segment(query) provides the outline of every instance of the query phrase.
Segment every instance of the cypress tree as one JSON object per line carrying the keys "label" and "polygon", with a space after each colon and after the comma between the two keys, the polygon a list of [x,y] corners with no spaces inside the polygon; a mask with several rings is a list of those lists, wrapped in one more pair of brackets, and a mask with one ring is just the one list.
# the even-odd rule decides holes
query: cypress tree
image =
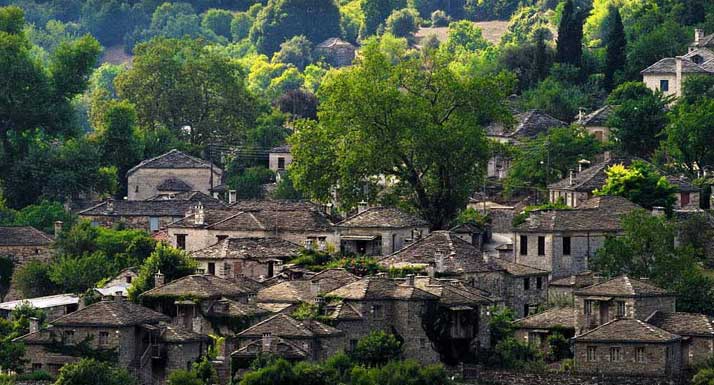
{"label": "cypress tree", "polygon": [[607,46],[606,53],[606,61],[604,85],[607,90],[613,90],[615,83],[615,77],[618,71],[622,71],[626,63],[626,40],[624,28],[620,14],[619,9],[615,7],[611,7],[609,11],[610,22],[608,23],[610,27],[606,35],[606,42]]}
{"label": "cypress tree", "polygon": [[556,52],[556,62],[560,63],[569,64],[579,67],[581,63],[582,51],[583,25],[584,20],[581,14],[575,7],[572,0],[566,0],[563,10],[561,21],[558,30],[558,38]]}

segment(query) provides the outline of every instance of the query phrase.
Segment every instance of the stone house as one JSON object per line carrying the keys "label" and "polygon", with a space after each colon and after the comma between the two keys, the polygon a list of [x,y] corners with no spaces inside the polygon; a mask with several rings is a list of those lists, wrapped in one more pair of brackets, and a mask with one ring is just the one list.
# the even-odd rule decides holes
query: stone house
{"label": "stone house", "polygon": [[[488,138],[496,142],[500,143],[517,145],[528,139],[532,139],[536,137],[540,134],[546,134],[551,128],[558,127],[563,127],[568,124],[547,114],[538,110],[530,110],[525,112],[514,115],[515,122],[514,126],[507,125],[501,122],[497,122],[490,125],[486,128]],[[489,161],[487,167],[487,176],[491,178],[502,179],[506,177],[511,165],[511,161],[510,157],[503,155],[494,155]]]}
{"label": "stone house", "polygon": [[682,337],[681,345],[682,367],[692,369],[698,365],[714,357],[714,329],[711,318],[703,314],[679,312],[670,312],[656,311],[645,320],[649,324],[671,333]]}
{"label": "stone house", "polygon": [[36,309],[42,310],[47,315],[47,320],[51,321],[55,319],[75,311],[79,308],[79,297],[74,294],[61,294],[57,295],[48,296],[24,299],[11,301],[0,303],[0,317],[9,318],[10,314],[17,307],[27,304]]}
{"label": "stone house", "polygon": [[356,54],[356,47],[350,43],[343,40],[338,37],[332,37],[316,45],[314,51],[314,57],[320,58],[334,67],[341,67],[350,66],[355,58]]}
{"label": "stone house", "polygon": [[646,281],[634,279],[626,276],[620,276],[610,280],[581,289],[575,291],[576,330],[579,334],[604,324],[614,319],[627,318],[632,318],[640,320],[645,320],[656,311],[671,313],[675,312],[676,299],[673,294]]}
{"label": "stone house", "polygon": [[256,300],[260,305],[275,310],[273,311],[287,312],[295,308],[302,303],[315,303],[319,301],[319,297],[338,288],[358,280],[358,277],[343,269],[328,269],[305,278],[280,282],[262,289],[258,292]]}
{"label": "stone house", "polygon": [[275,147],[269,150],[268,158],[269,162],[269,169],[275,172],[284,172],[292,161],[293,159],[291,152],[291,145],[285,145],[283,146]]}
{"label": "stone house", "polygon": [[551,280],[549,283],[549,291],[548,295],[549,299],[553,299],[567,301],[574,301],[574,291],[580,289],[602,282],[602,277],[597,276],[591,271],[585,271],[583,272],[559,279]]}
{"label": "stone house", "polygon": [[385,207],[374,207],[368,208],[364,205],[360,205],[358,213],[349,217],[335,225],[340,242],[340,249],[343,254],[356,254],[372,256],[381,256],[393,253],[429,232],[429,223],[420,218],[395,208]]}
{"label": "stone house", "polygon": [[55,377],[62,365],[80,360],[81,347],[92,349],[96,352],[112,356],[115,363],[119,366],[127,369],[136,376],[140,384],[146,385],[163,384],[169,372],[178,369],[184,369],[193,362],[197,361],[206,351],[209,341],[208,337],[174,326],[164,324],[170,317],[124,300],[120,296],[115,300],[100,301],[50,322],[50,326],[40,330],[36,322],[30,328],[30,333],[16,339],[26,345],[27,372],[45,370]]}
{"label": "stone house", "polygon": [[337,244],[332,222],[319,206],[303,201],[240,201],[226,209],[211,209],[197,206],[191,214],[167,226],[168,235],[171,245],[192,252],[214,245],[217,241],[227,238],[278,238],[303,246],[308,249],[317,249],[324,250]]}
{"label": "stone house", "polygon": [[261,282],[275,276],[282,268],[286,262],[299,256],[301,246],[278,238],[226,238],[207,248],[195,251],[189,254],[198,262],[200,271],[228,279],[238,276],[244,276]]}
{"label": "stone house", "polygon": [[[13,263],[14,271],[18,270],[24,265],[32,261],[49,262],[52,256],[52,244],[54,239],[45,233],[30,226],[14,227],[10,227],[0,226],[0,257],[9,257]],[[14,283],[11,283],[9,288],[4,288],[0,287],[0,300],[10,301],[22,298]],[[61,226],[61,222],[54,226]],[[3,293],[4,289],[8,292]]]}
{"label": "stone house", "polygon": [[575,312],[573,307],[554,307],[544,311],[515,321],[515,338],[522,340],[528,343],[545,349],[547,337],[557,332],[568,338],[575,336]]}
{"label": "stone house", "polygon": [[343,286],[326,294],[325,300],[334,299],[342,304],[341,315],[334,317],[334,326],[345,332],[347,350],[354,349],[358,340],[377,330],[382,330],[396,335],[403,340],[403,353],[405,358],[418,360],[423,363],[434,363],[439,361],[439,354],[432,345],[422,323],[422,319],[438,311],[439,297],[417,287],[412,281],[404,282],[391,279],[381,275],[366,277]]}
{"label": "stone house", "polygon": [[604,143],[609,141],[610,135],[610,128],[608,125],[608,120],[614,109],[612,105],[606,105],[588,114],[585,114],[581,111],[576,118],[575,124],[585,129],[599,141]]}
{"label": "stone house", "polygon": [[380,265],[386,268],[420,268],[427,271],[430,275],[460,280],[475,288],[486,291],[494,299],[513,309],[520,318],[527,315],[539,305],[547,301],[548,279],[548,271],[538,269],[496,258],[486,258],[479,249],[451,232],[445,231],[434,231],[429,235],[397,252],[380,260]]}
{"label": "stone house", "polygon": [[149,200],[117,200],[109,199],[79,212],[78,217],[90,221],[93,225],[106,227],[110,228],[120,224],[128,228],[148,231],[152,233],[163,229],[170,224],[183,218],[198,205],[208,209],[226,209],[226,205],[222,202],[201,192],[194,191],[175,195],[171,197],[150,198]]}
{"label": "stone house", "polygon": [[608,236],[615,235],[622,231],[621,217],[639,207],[624,198],[604,196],[594,198],[581,204],[577,209],[559,209],[532,211],[524,221],[513,228],[513,243],[514,247],[513,260],[518,263],[549,271],[553,280],[571,276],[588,270],[589,260],[604,243]]}
{"label": "stone house", "polygon": [[210,195],[214,187],[221,184],[223,172],[220,168],[208,161],[188,155],[178,150],[174,149],[167,153],[142,161],[127,172],[128,200],[145,200],[161,194],[193,191],[197,191]]}
{"label": "stone house", "polygon": [[[578,172],[571,171],[569,176],[557,182],[548,185],[549,197],[549,202],[557,202],[561,197],[565,204],[571,207],[577,207],[582,203],[590,199],[594,196],[593,191],[603,187],[607,179],[606,171],[613,165],[620,164],[627,167],[635,160],[644,161],[641,159],[625,157],[617,158],[607,157],[604,161],[595,164]],[[700,199],[699,195],[700,189],[692,184],[689,180],[684,177],[678,177],[661,173],[676,190],[675,192],[676,200],[674,207],[676,209],[698,209],[700,204]]]}
{"label": "stone house", "polygon": [[680,56],[664,58],[643,70],[641,72],[644,84],[653,91],[660,91],[667,95],[672,95],[678,97],[682,95],[682,85],[685,79],[691,75],[714,75],[714,35],[706,35],[702,29],[694,29],[694,41],[689,45],[688,52]]}
{"label": "stone house", "polygon": [[682,368],[680,347],[681,337],[637,319],[626,318],[612,320],[572,339],[574,346],[574,367],[577,374],[594,374],[640,376],[676,376],[680,374]]}
{"label": "stone house", "polygon": [[107,282],[101,287],[95,288],[95,291],[102,296],[113,296],[120,292],[123,297],[128,297],[128,290],[134,280],[138,276],[139,268],[137,267],[128,267],[119,272],[116,276]]}

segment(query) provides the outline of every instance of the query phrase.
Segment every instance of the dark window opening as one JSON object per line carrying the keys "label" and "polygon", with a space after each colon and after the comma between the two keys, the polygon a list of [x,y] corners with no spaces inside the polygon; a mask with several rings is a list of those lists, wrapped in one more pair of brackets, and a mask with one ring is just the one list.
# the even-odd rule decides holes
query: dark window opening
{"label": "dark window opening", "polygon": [[563,242],[563,255],[570,255],[571,253],[571,238],[569,237],[564,237],[562,238]]}
{"label": "dark window opening", "polygon": [[539,236],[538,239],[538,255],[541,256],[545,255],[545,237],[543,236]]}
{"label": "dark window opening", "polygon": [[528,237],[524,235],[521,235],[520,238],[520,255],[527,255],[528,253]]}
{"label": "dark window opening", "polygon": [[536,280],[536,285],[537,289],[542,289],[543,285],[543,281],[542,277],[537,277]]}
{"label": "dark window opening", "polygon": [[283,170],[285,167],[285,158],[281,157],[279,157],[278,160],[278,168],[279,170]]}
{"label": "dark window opening", "polygon": [[530,279],[527,277],[523,279],[523,284],[524,290],[529,290],[530,288]]}
{"label": "dark window opening", "polygon": [[688,192],[682,192],[680,198],[682,208],[683,207],[690,204],[690,193]]}
{"label": "dark window opening", "polygon": [[177,248],[185,250],[186,248],[186,234],[176,234],[176,242]]}
{"label": "dark window opening", "polygon": [[267,276],[269,277],[273,277],[274,275],[274,263],[273,261],[269,261],[268,264],[268,271]]}
{"label": "dark window opening", "polygon": [[213,275],[215,275],[215,263],[211,262],[212,263],[208,263],[208,274]]}
{"label": "dark window opening", "polygon": [[530,306],[527,304],[525,304],[523,308],[523,317],[527,317],[529,314]]}
{"label": "dark window opening", "polygon": [[665,79],[661,79],[663,80],[660,80],[660,91],[665,92],[669,91],[669,81]]}

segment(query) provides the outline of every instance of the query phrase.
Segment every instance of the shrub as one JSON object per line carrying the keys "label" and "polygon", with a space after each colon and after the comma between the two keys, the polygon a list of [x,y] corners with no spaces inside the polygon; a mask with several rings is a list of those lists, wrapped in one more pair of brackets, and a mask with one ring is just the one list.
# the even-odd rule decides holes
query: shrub
{"label": "shrub", "polygon": [[393,334],[382,331],[374,331],[367,336],[359,340],[355,349],[351,354],[353,361],[371,367],[380,366],[384,365],[390,361],[400,359],[402,352],[402,342]]}
{"label": "shrub", "polygon": [[431,14],[431,18],[432,26],[435,27],[444,27],[449,25],[450,19],[448,15],[442,10],[436,10]]}

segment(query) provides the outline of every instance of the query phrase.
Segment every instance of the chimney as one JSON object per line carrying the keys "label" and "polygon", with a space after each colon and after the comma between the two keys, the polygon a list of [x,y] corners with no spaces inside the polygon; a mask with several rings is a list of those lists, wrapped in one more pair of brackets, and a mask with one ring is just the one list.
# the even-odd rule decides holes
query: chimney
{"label": "chimney", "polygon": [[362,213],[368,209],[368,203],[364,200],[358,203],[358,213]]}
{"label": "chimney", "polygon": [[430,265],[427,268],[427,272],[428,276],[430,279],[434,279],[435,277],[435,271],[434,266]]}
{"label": "chimney", "polygon": [[584,112],[584,108],[583,107],[579,107],[578,112],[578,123],[581,124],[585,116]]}
{"label": "chimney", "polygon": [[34,333],[39,331],[39,319],[35,317],[30,317],[29,320],[29,331],[30,333]]}
{"label": "chimney", "polygon": [[320,282],[316,280],[314,281],[310,281],[310,291],[313,298],[315,298],[319,296],[320,292]]}
{"label": "chimney", "polygon": [[203,205],[200,201],[196,204],[194,212],[194,223],[197,225],[201,225],[205,224],[205,216],[204,207]]}
{"label": "chimney", "polygon": [[113,213],[114,211],[114,202],[111,198],[107,200],[106,211],[109,213]]}
{"label": "chimney", "polygon": [[165,283],[165,276],[159,270],[154,276],[154,287],[159,287],[164,285]]}
{"label": "chimney", "polygon": [[435,265],[436,272],[443,272],[444,268],[444,255],[441,251],[437,251],[434,255]]}
{"label": "chimney", "polygon": [[114,300],[118,302],[122,302],[124,300],[123,296],[123,292],[121,291],[116,291],[114,294]]}
{"label": "chimney", "polygon": [[415,283],[415,278],[414,274],[410,274],[406,275],[406,284],[411,287],[413,287]]}
{"label": "chimney", "polygon": [[54,224],[54,234],[55,238],[58,237],[62,230],[63,226],[63,222],[61,221],[55,221]]}
{"label": "chimney", "polygon": [[270,333],[263,333],[262,336],[262,352],[266,353],[270,352],[272,343],[272,334]]}
{"label": "chimney", "polygon": [[[676,95],[680,97],[680,92],[682,79],[683,61],[682,57],[680,56],[676,56],[675,59],[676,66],[675,67],[675,84],[672,86],[676,87]],[[670,89],[671,91],[671,86]]]}
{"label": "chimney", "polygon": [[574,170],[571,169],[569,172],[569,185],[572,186],[574,185]]}
{"label": "chimney", "polygon": [[699,28],[696,28],[694,31],[694,44],[699,45],[699,44],[703,39],[705,37],[704,30]]}
{"label": "chimney", "polygon": [[664,216],[665,212],[665,211],[664,207],[657,206],[652,208],[652,215],[658,217]]}
{"label": "chimney", "polygon": [[236,202],[237,200],[237,191],[235,190],[229,190],[228,195],[228,203],[231,204]]}

